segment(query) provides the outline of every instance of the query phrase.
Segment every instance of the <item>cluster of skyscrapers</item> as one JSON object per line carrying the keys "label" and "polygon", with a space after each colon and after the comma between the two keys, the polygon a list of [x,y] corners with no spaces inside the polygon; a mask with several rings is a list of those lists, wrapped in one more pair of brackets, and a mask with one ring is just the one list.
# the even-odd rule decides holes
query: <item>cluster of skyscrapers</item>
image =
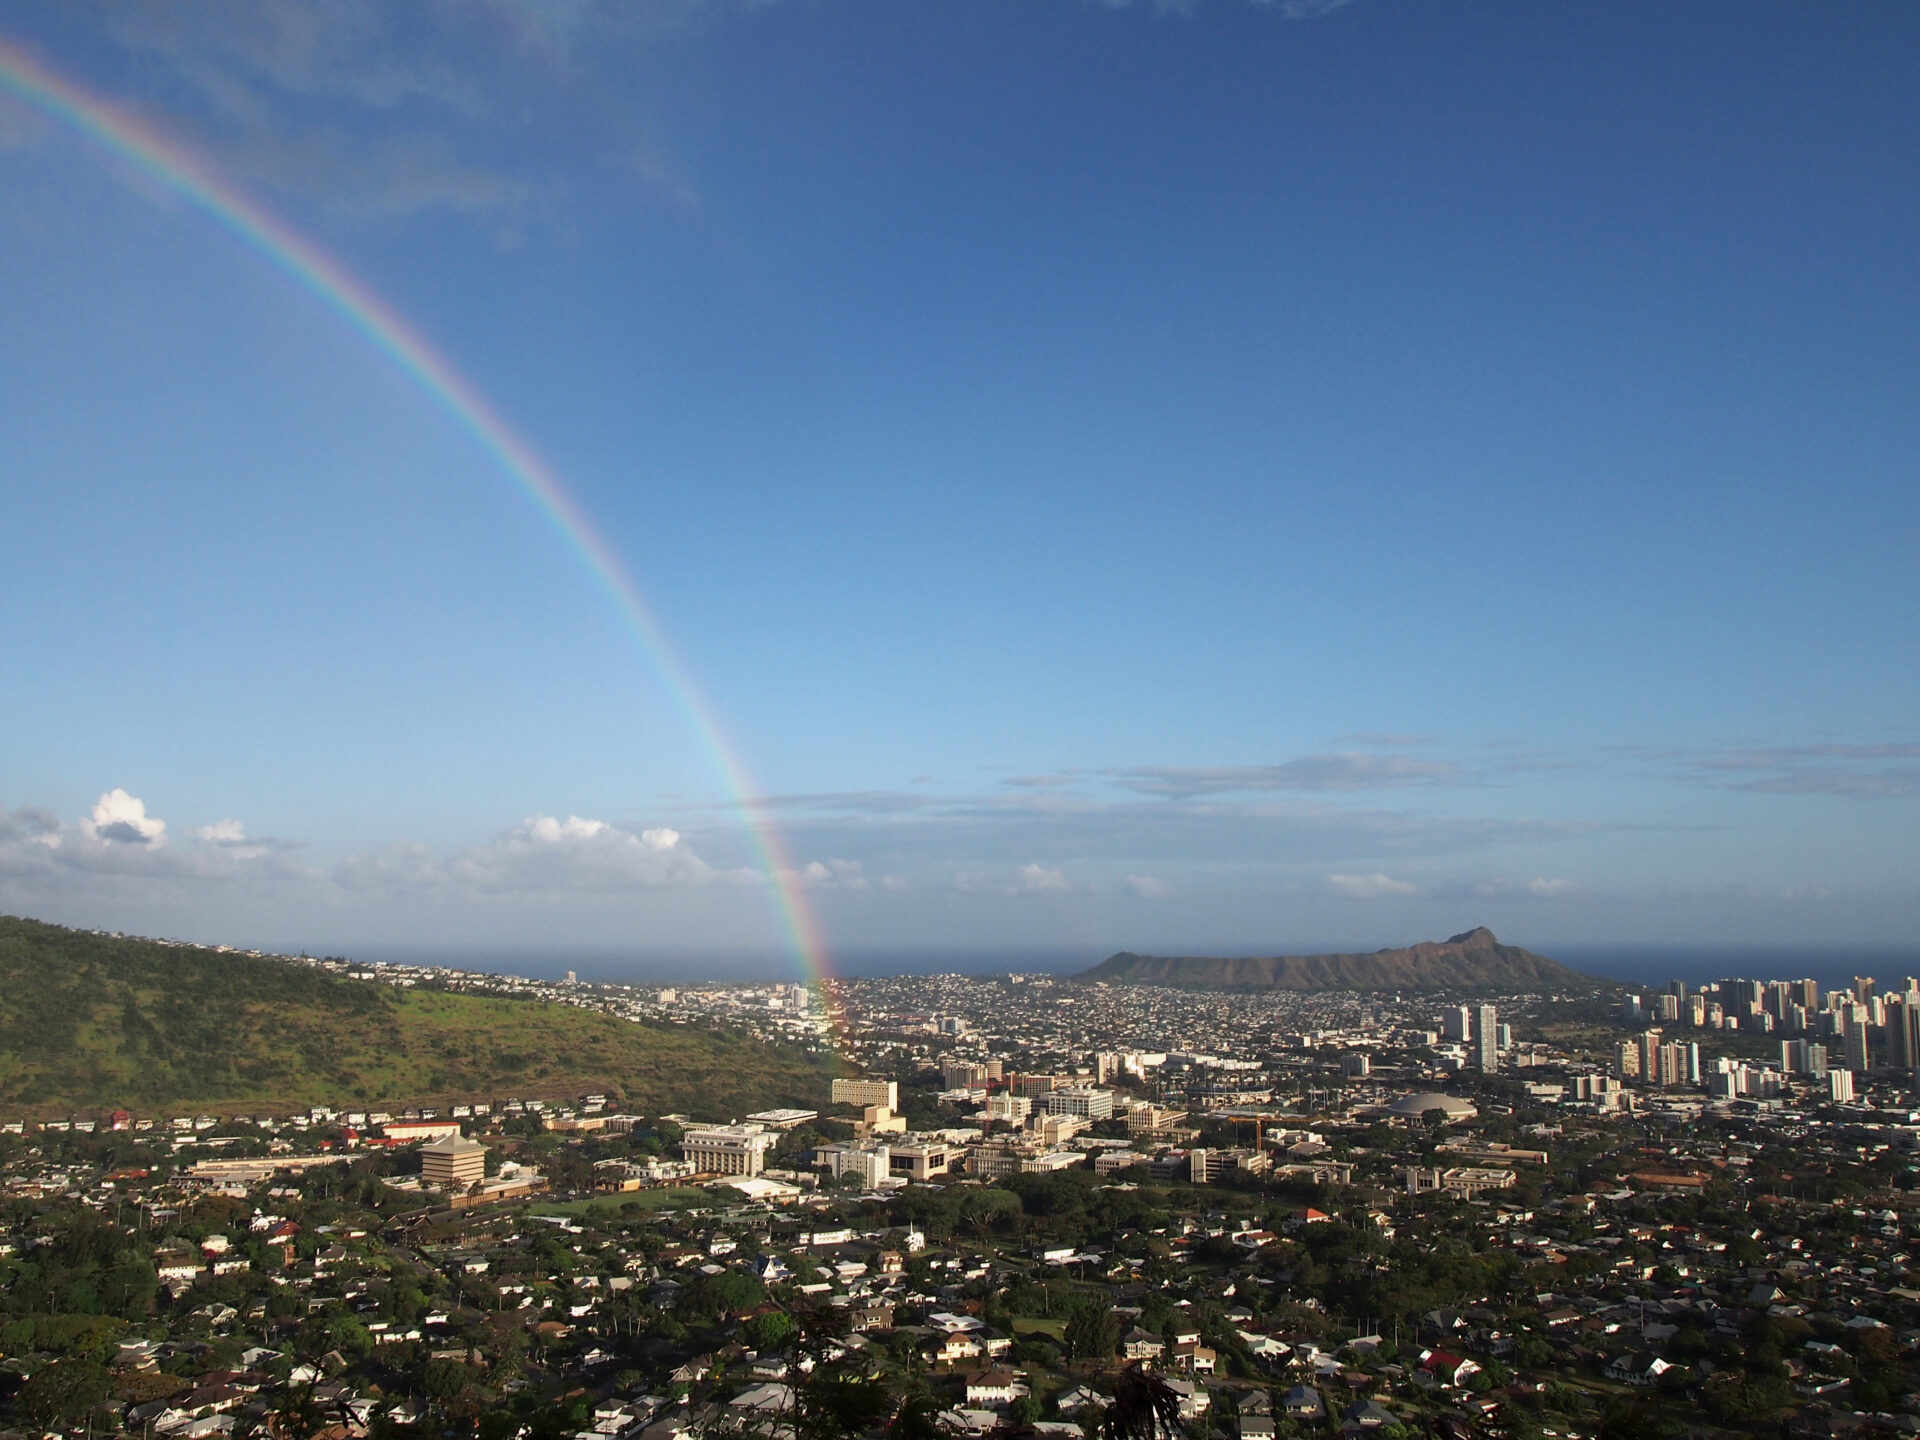
{"label": "cluster of skyscrapers", "polygon": [[1698,1043],[1666,1040],[1663,1025],[1780,1036],[1780,1069],[1787,1074],[1824,1079],[1834,1072],[1846,1071],[1849,1082],[1834,1087],[1851,1091],[1851,1081],[1878,1068],[1920,1079],[1920,979],[1908,977],[1899,991],[1881,992],[1872,977],[1855,977],[1849,989],[1823,989],[1817,980],[1723,980],[1692,990],[1683,982],[1673,981],[1664,994],[1628,997],[1628,1020],[1661,1022],[1616,1049],[1616,1069],[1622,1076],[1662,1085],[1701,1083]]}
{"label": "cluster of skyscrapers", "polygon": [[1483,1004],[1475,1006],[1462,1005],[1449,1008],[1441,1015],[1445,1038],[1469,1046],[1473,1067],[1483,1073],[1493,1073],[1499,1069],[1499,1056],[1502,1050],[1511,1048],[1510,1028],[1499,1023],[1495,1005]]}

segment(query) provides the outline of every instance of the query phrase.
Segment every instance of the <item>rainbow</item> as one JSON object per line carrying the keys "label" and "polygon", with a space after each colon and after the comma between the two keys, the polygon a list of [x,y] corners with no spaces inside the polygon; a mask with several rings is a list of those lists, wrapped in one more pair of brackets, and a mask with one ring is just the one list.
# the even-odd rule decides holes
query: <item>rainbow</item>
{"label": "rainbow", "polygon": [[837,1007],[829,954],[800,876],[768,811],[713,712],[633,579],[548,466],[432,344],[345,267],[232,186],[175,141],[54,73],[17,46],[0,36],[0,92],[13,95],[85,140],[133,165],[216,221],[291,277],[378,349],[469,435],[528,500],[601,589],[659,674],[730,796],[756,849],[794,952],[808,980],[817,983],[830,1012]]}

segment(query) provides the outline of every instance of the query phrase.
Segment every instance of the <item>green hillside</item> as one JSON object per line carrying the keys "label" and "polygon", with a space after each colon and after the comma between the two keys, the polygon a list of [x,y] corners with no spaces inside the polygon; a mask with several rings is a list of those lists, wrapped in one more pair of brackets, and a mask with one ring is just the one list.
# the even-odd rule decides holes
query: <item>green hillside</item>
{"label": "green hillside", "polygon": [[1164,957],[1121,952],[1074,978],[1082,981],[1160,985],[1181,988],[1239,991],[1409,990],[1508,993],[1545,988],[1588,987],[1598,982],[1534,952],[1500,943],[1484,926],[1439,942],[1423,942],[1407,947],[1367,953],[1249,957]]}
{"label": "green hillside", "polygon": [[187,1106],[206,1111],[291,1109],[317,1103],[391,1104],[497,1098],[558,1098],[608,1091],[642,1114],[680,1111],[719,1119],[774,1105],[823,1102],[828,1084],[827,1061],[804,1051],[694,1026],[635,1023],[569,1006],[520,999],[408,989],[342,978],[310,966],[80,932],[24,919],[0,916],[0,1109],[19,1112],[122,1108],[145,1113]]}

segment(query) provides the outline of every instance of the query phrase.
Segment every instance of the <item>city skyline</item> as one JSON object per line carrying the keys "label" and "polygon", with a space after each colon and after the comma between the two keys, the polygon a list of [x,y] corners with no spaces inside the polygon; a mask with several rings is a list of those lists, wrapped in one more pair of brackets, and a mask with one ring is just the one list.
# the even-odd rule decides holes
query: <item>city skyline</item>
{"label": "city skyline", "polygon": [[1445,15],[1387,3],[861,7],[727,4],[393,13],[372,5],[90,9],[0,2],[0,387],[0,489],[16,542],[0,575],[0,642],[11,689],[0,779],[0,909],[64,922],[241,944],[387,952],[439,947],[646,958],[952,952],[1271,951],[1406,944],[1484,925],[1532,949],[1649,945],[1912,946],[1920,742],[1914,719],[1916,282],[1919,24],[1907,9],[1707,6],[1677,14],[1494,5]]}

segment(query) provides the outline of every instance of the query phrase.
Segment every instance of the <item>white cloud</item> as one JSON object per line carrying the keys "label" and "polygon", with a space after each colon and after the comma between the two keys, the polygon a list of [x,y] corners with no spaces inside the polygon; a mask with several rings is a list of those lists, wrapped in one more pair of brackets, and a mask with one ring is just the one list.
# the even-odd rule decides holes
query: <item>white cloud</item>
{"label": "white cloud", "polygon": [[1483,898],[1557,898],[1576,893],[1579,888],[1574,881],[1561,877],[1534,877],[1524,880],[1501,878],[1480,881],[1469,887],[1469,893]]}
{"label": "white cloud", "polygon": [[238,821],[224,820],[191,831],[198,844],[170,845],[167,822],[149,813],[142,799],[119,787],[102,794],[89,812],[70,825],[46,810],[28,808],[0,813],[0,896],[6,905],[31,906],[55,898],[107,901],[128,894],[184,898],[206,884],[260,883],[280,887],[311,882],[314,873],[280,854],[274,842],[248,838]]}
{"label": "white cloud", "polygon": [[397,893],[431,889],[443,883],[445,877],[436,858],[427,846],[411,843],[397,843],[374,853],[348,856],[335,870],[333,880],[343,889],[354,892]]}
{"label": "white cloud", "polygon": [[1068,889],[1067,879],[1061,871],[1045,868],[1036,863],[1029,863],[1019,871],[1019,890],[1024,893],[1041,893]]}
{"label": "white cloud", "polygon": [[817,861],[809,862],[799,873],[800,880],[809,888],[836,888],[849,891],[865,891],[872,887],[861,862],[835,858],[825,862]]}
{"label": "white cloud", "polygon": [[1397,880],[1383,873],[1373,872],[1365,874],[1329,874],[1323,877],[1326,889],[1343,898],[1364,899],[1400,898],[1419,894],[1418,887],[1408,882]]}
{"label": "white cloud", "polygon": [[753,878],[753,872],[720,872],[711,867],[688,847],[679,831],[664,826],[633,832],[594,818],[535,815],[492,840],[440,861],[425,845],[398,844],[376,852],[350,856],[335,870],[335,881],[343,888],[356,891],[399,892],[444,889],[494,895],[578,892],[619,893],[706,885],[722,879]]}
{"label": "white cloud", "polygon": [[1170,887],[1163,881],[1151,875],[1131,875],[1124,878],[1123,887],[1136,898],[1147,899],[1165,899],[1171,892]]}
{"label": "white cloud", "polygon": [[484,893],[556,891],[621,891],[708,884],[720,875],[687,847],[678,831],[662,827],[631,833],[603,821],[579,817],[534,816],[493,841],[458,855],[444,867],[449,880]]}
{"label": "white cloud", "polygon": [[100,796],[89,817],[80,821],[80,828],[89,839],[103,843],[159,846],[165,844],[166,822],[148,815],[144,802],[121,788],[116,788]]}

